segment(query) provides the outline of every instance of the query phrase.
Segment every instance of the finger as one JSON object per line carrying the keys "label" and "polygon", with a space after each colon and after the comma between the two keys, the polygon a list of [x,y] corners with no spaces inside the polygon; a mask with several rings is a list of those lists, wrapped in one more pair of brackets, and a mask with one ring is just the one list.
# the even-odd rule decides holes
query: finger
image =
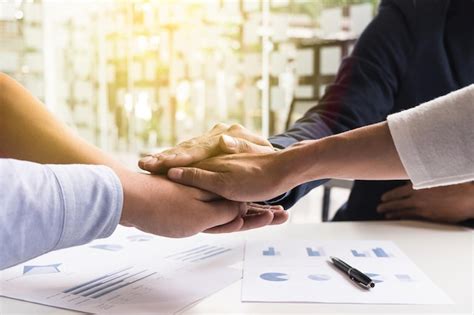
{"label": "finger", "polygon": [[[287,221],[289,216],[282,206],[276,205],[263,205],[252,203],[249,206],[248,212],[244,218],[250,221],[245,223],[243,228],[246,228],[248,226],[253,229],[259,227],[259,226],[254,225],[258,222],[254,222],[252,217],[252,221],[249,220],[251,216],[268,216],[267,212],[271,212],[273,215],[271,222],[268,222],[264,225],[274,225],[281,224]],[[258,219],[263,223],[263,217]]]}
{"label": "finger", "polygon": [[241,217],[237,217],[232,221],[226,224],[218,226],[212,227],[202,232],[207,233],[214,234],[223,233],[230,233],[238,231],[240,231],[244,223],[244,219]]}
{"label": "finger", "polygon": [[169,179],[177,183],[206,190],[219,195],[223,196],[223,190],[225,187],[222,183],[220,173],[216,173],[211,171],[204,170],[196,168],[188,168],[185,167],[181,168],[173,168],[169,170],[167,174]]}
{"label": "finger", "polygon": [[239,231],[243,231],[262,227],[268,225],[272,223],[273,217],[273,213],[269,210],[253,209],[250,207],[247,212],[245,216],[238,218],[241,219],[241,223],[240,227],[235,221],[239,221],[237,219],[227,224],[220,226],[215,227],[207,230],[204,232],[211,233],[227,233]]}
{"label": "finger", "polygon": [[226,131],[230,128],[230,126],[224,123],[217,123],[208,133],[211,135],[217,135],[221,134]]}
{"label": "finger", "polygon": [[249,130],[245,128],[240,125],[236,124],[231,126],[226,133],[226,134],[230,136],[239,138],[244,139],[255,144],[263,146],[267,146],[272,147],[271,143],[266,139],[249,131]]}
{"label": "finger", "polygon": [[413,206],[412,202],[410,198],[406,199],[403,199],[390,201],[379,204],[377,208],[377,212],[381,213],[385,213],[387,212],[400,210],[413,208]]}
{"label": "finger", "polygon": [[[280,206],[271,206],[255,204],[251,204],[249,209],[246,215],[242,218],[238,218],[231,222],[230,223],[212,228],[203,232],[210,233],[229,233],[239,231],[243,231],[262,227],[268,225],[274,225],[281,224],[287,221],[288,217],[288,213]],[[273,213],[273,219],[271,214],[271,213]]]}
{"label": "finger", "polygon": [[150,156],[144,158],[139,161],[139,167],[153,173],[161,172],[170,168],[174,167],[187,166],[192,164],[219,154],[221,153],[219,142],[220,142],[220,136],[212,136],[210,137],[204,137],[200,140],[193,142],[193,145],[186,144],[186,142],[172,149]]}
{"label": "finger", "polygon": [[[247,203],[235,202],[230,201],[226,200],[219,200],[205,204],[207,212],[205,227],[200,230],[206,230],[226,224],[230,223],[238,218],[242,218],[248,211],[248,207]],[[233,224],[238,224],[234,222]]]}
{"label": "finger", "polygon": [[243,217],[244,223],[240,231],[244,231],[258,228],[266,226],[272,223],[274,216],[272,211],[266,210],[255,210],[249,209],[247,214]]}
{"label": "finger", "polygon": [[276,225],[281,224],[287,221],[289,217],[289,216],[288,212],[284,210],[284,208],[280,205],[266,205],[255,203],[250,203],[249,205],[249,209],[248,211],[249,213],[254,210],[267,210],[272,212],[273,214],[273,221],[269,224],[273,225]]}
{"label": "finger", "polygon": [[274,217],[272,222],[271,225],[278,225],[284,223],[288,220],[289,216],[288,212],[283,209],[274,211],[273,212]]}
{"label": "finger", "polygon": [[264,153],[273,152],[273,148],[270,146],[261,145],[255,144],[251,142],[244,139],[233,137],[226,135],[222,135],[219,140],[219,146],[220,150],[224,153],[232,154],[237,153]]}
{"label": "finger", "polygon": [[413,192],[412,185],[409,183],[407,184],[389,191],[382,195],[381,200],[384,202],[394,200],[401,199],[409,197],[412,193]]}

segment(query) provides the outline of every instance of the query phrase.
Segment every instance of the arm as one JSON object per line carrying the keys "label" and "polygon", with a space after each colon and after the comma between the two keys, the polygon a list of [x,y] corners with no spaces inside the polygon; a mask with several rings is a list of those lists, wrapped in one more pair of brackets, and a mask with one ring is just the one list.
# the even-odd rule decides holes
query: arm
{"label": "arm", "polygon": [[121,215],[123,203],[122,187],[115,173],[105,166],[67,165],[44,165],[28,162],[6,159],[0,159],[0,241],[1,245],[0,258],[0,270],[53,250],[83,244],[95,239],[109,236],[115,229]]}
{"label": "arm", "polygon": [[[14,80],[0,73],[0,154],[5,157],[31,161],[40,163],[69,164],[77,163],[107,165],[116,173],[121,183],[124,196],[120,222],[125,225],[133,225],[145,231],[165,236],[179,237],[188,236],[206,230],[212,232],[230,232],[265,225],[272,221],[275,213],[284,212],[277,208],[271,208],[264,211],[260,208],[252,210],[252,214],[262,214],[242,218],[241,204],[217,199],[215,195],[173,183],[162,177],[140,174],[130,171],[112,157],[73,134],[69,129],[50,114],[43,105]],[[287,218],[283,215],[275,223],[284,222]]]}
{"label": "arm", "polygon": [[393,110],[394,103],[413,51],[412,27],[409,23],[408,14],[416,9],[408,2],[383,0],[380,5],[378,13],[361,35],[357,42],[351,55],[342,61],[334,83],[328,86],[326,92],[316,106],[310,109],[288,130],[282,134],[271,137],[269,142],[279,147],[285,148],[297,142],[307,140],[313,140],[336,134],[385,120],[387,115]]}
{"label": "arm", "polygon": [[197,186],[223,195],[228,198],[235,200],[270,198],[288,189],[308,181],[323,178],[395,179],[411,178],[417,188],[425,188],[429,185],[448,185],[474,180],[474,165],[472,161],[474,150],[472,123],[474,116],[474,85],[472,85],[409,110],[388,117],[388,121],[318,140],[302,142],[286,150],[267,154],[246,154],[220,157],[201,162],[194,168],[176,168],[169,171],[169,177],[182,183]]}
{"label": "arm", "polygon": [[294,187],[310,181],[326,178],[395,179],[408,178],[393,143],[387,123],[385,122],[317,140],[310,140],[301,142],[287,149],[277,152],[258,154],[242,154],[217,157],[202,161],[193,167],[171,168],[168,173],[168,177],[177,182],[211,191],[230,199],[242,201],[265,200],[275,197]]}
{"label": "arm", "polygon": [[[409,14],[415,10],[412,4],[407,1],[382,1],[378,14],[361,35],[357,42],[351,55],[343,60],[334,83],[328,86],[324,95],[316,106],[312,108],[288,130],[282,134],[274,136],[269,139],[273,146],[285,148],[300,141],[318,139],[382,121],[393,109],[395,100],[413,52],[413,27],[409,23]],[[270,201],[271,204],[275,203],[282,204],[285,208],[289,208],[310,191],[325,182],[325,179],[304,183],[294,188],[282,196]]]}

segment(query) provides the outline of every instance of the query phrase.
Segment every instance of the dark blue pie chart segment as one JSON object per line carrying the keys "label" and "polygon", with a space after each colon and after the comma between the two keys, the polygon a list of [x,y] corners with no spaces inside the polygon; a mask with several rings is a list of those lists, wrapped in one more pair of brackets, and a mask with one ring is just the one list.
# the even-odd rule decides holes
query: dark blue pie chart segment
{"label": "dark blue pie chart segment", "polygon": [[264,273],[260,275],[260,278],[267,281],[279,282],[286,281],[289,279],[288,275],[284,273],[272,272],[268,272],[270,273]]}

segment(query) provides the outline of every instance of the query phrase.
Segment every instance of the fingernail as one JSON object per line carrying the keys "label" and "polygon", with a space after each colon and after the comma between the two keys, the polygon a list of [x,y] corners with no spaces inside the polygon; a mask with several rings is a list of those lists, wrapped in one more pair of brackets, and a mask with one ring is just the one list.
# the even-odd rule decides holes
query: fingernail
{"label": "fingernail", "polygon": [[153,161],[155,158],[152,156],[147,156],[145,157],[141,159],[140,158],[140,162],[145,163],[143,164],[148,164],[146,163]]}
{"label": "fingernail", "polygon": [[223,135],[222,138],[227,147],[232,148],[237,146],[236,142],[234,138],[227,135]]}
{"label": "fingernail", "polygon": [[178,180],[182,178],[183,170],[178,168],[173,168],[168,171],[168,176],[171,180],[172,179]]}

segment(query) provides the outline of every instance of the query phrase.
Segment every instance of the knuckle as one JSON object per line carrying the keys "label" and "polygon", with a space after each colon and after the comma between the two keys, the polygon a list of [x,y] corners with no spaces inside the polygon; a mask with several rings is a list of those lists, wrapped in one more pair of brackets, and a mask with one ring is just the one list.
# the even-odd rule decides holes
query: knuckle
{"label": "knuckle", "polygon": [[190,169],[189,179],[192,186],[193,185],[198,182],[198,176],[199,178],[198,170],[194,168]]}
{"label": "knuckle", "polygon": [[228,129],[229,132],[237,132],[241,131],[245,129],[242,125],[238,124],[232,124]]}
{"label": "knuckle", "polygon": [[179,146],[185,148],[190,148],[196,145],[197,141],[197,140],[193,138],[193,139],[188,140],[181,143]]}
{"label": "knuckle", "polygon": [[212,129],[213,130],[223,130],[228,129],[228,125],[227,125],[223,123],[217,123],[217,125],[216,123]]}
{"label": "knuckle", "polygon": [[239,143],[239,151],[242,152],[247,152],[251,151],[251,147],[250,147],[249,143],[244,140],[240,140]]}
{"label": "knuckle", "polygon": [[213,148],[215,145],[215,141],[213,141],[213,139],[209,137],[205,137],[207,138],[203,138],[199,145],[204,148],[207,149]]}

